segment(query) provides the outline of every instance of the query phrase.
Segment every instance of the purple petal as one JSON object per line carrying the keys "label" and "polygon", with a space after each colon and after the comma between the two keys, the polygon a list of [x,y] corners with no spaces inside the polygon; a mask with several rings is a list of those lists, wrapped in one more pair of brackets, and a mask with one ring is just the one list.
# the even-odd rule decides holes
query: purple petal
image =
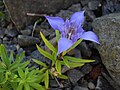
{"label": "purple petal", "polygon": [[64,20],[63,19],[59,17],[55,17],[45,16],[52,28],[55,30],[63,31]]}
{"label": "purple petal", "polygon": [[70,26],[70,23],[68,19],[66,19],[64,26],[64,30],[65,34],[67,34],[69,30]]}
{"label": "purple petal", "polygon": [[80,25],[80,27],[84,20],[84,11],[79,11],[81,12],[77,12],[72,15],[70,19],[70,22],[73,23],[78,26]]}
{"label": "purple petal", "polygon": [[83,26],[79,26],[77,29],[77,33],[83,33],[84,31],[82,27]]}
{"label": "purple petal", "polygon": [[58,42],[58,54],[59,54],[64,51],[70,48],[74,43],[72,43],[72,41],[66,38],[60,38],[60,40]]}
{"label": "purple petal", "polygon": [[100,44],[98,38],[94,32],[91,31],[85,32],[79,37],[85,40],[87,40],[95,42],[99,44]]}

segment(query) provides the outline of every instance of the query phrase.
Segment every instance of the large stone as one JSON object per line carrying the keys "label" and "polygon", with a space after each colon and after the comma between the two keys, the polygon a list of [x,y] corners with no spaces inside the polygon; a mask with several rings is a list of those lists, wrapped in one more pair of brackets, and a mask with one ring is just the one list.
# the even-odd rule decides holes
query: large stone
{"label": "large stone", "polygon": [[118,83],[119,87],[120,85],[120,13],[113,13],[115,14],[110,14],[96,19],[94,20],[93,25],[94,30],[99,37],[100,41],[101,44],[99,45],[98,49],[102,59],[103,64],[104,64],[111,76],[114,80],[114,81]]}
{"label": "large stone", "polygon": [[67,8],[74,3],[81,2],[78,0],[15,0],[17,1],[9,0],[4,0],[5,6],[6,6],[8,10],[12,20],[17,27],[19,29],[20,29],[25,26],[31,23],[31,20],[32,22],[34,18],[35,20],[35,17],[27,16],[27,13],[31,13],[42,14],[48,14],[55,13],[61,10],[61,9],[65,9]]}
{"label": "large stone", "polygon": [[30,36],[22,35],[18,35],[18,44],[23,47],[26,47],[34,45],[38,43],[40,43],[40,42],[39,38],[34,37]]}

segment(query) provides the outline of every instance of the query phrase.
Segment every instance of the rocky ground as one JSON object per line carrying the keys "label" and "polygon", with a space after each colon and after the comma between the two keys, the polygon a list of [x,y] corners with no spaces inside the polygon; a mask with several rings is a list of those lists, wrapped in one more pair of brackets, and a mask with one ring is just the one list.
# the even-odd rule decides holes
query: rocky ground
{"label": "rocky ground", "polygon": [[[79,68],[72,69],[64,73],[68,76],[69,80],[59,80],[59,82],[63,85],[62,89],[55,80],[51,79],[50,82],[50,90],[120,90],[120,86],[119,82],[120,78],[119,74],[120,66],[118,62],[120,61],[119,57],[120,57],[118,50],[120,51],[120,30],[119,32],[120,18],[117,16],[120,16],[120,14],[115,14],[119,12],[120,12],[120,1],[118,0],[79,0],[81,1],[71,5],[66,9],[62,9],[53,13],[54,16],[59,16],[65,19],[66,17],[70,17],[71,14],[77,11],[84,10],[85,10],[85,20],[83,28],[87,31],[93,31],[98,35],[100,39],[101,45],[98,45],[94,43],[88,41],[84,41],[76,48],[79,50],[81,58],[92,59],[96,60],[95,61],[94,63],[85,64],[83,67]],[[25,60],[31,60],[31,65],[36,65],[32,62],[31,58],[34,58],[40,60],[49,64],[50,62],[40,54],[36,48],[35,44],[37,43],[39,45],[44,48],[45,47],[43,42],[42,41],[40,35],[39,37],[39,32],[42,31],[45,36],[48,40],[52,40],[55,36],[54,30],[53,30],[43,16],[42,18],[41,16],[41,20],[37,25],[31,24],[30,24],[26,26],[20,30],[17,29],[10,19],[10,18],[2,1],[3,0],[0,0],[0,12],[1,10],[5,14],[7,18],[0,18],[0,43],[5,44],[8,51],[12,50],[16,53],[21,53],[22,51],[26,51],[26,55]],[[113,15],[107,16],[103,16],[111,13],[116,13]],[[114,52],[111,55],[111,51],[116,51]],[[63,73],[65,68],[66,67],[63,67]],[[116,54],[117,56],[117,62],[116,59]],[[110,36],[112,38],[109,38],[109,34]],[[112,27],[108,27],[108,25],[110,26]],[[105,31],[108,30],[110,31]]]}

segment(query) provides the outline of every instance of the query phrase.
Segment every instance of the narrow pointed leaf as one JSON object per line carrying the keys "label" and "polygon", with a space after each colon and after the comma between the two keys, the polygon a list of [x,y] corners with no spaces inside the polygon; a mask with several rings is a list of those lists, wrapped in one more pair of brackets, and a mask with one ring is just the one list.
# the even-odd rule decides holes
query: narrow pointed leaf
{"label": "narrow pointed leaf", "polygon": [[83,39],[79,39],[71,48],[69,48],[67,52],[71,51],[73,49],[81,43]]}
{"label": "narrow pointed leaf", "polygon": [[67,58],[63,58],[63,61],[68,68],[70,68],[68,59]]}
{"label": "narrow pointed leaf", "polygon": [[34,62],[44,67],[46,67],[48,66],[44,63],[35,59],[32,59]]}
{"label": "narrow pointed leaf", "polygon": [[77,42],[66,51],[63,52],[62,55],[63,56],[68,52],[75,48],[75,47],[81,43],[83,39],[79,39]]}
{"label": "narrow pointed leaf", "polygon": [[57,59],[55,67],[58,73],[61,75],[61,62],[58,60]]}
{"label": "narrow pointed leaf", "polygon": [[8,68],[11,70],[17,68],[22,60],[24,59],[25,53],[26,52],[22,52],[19,56],[16,56],[15,62],[11,64]]}
{"label": "narrow pointed leaf", "polygon": [[30,87],[28,83],[25,83],[24,86],[25,90],[30,90]]}
{"label": "narrow pointed leaf", "polygon": [[12,52],[11,50],[9,59],[10,63],[11,63],[13,59],[13,51]]}
{"label": "narrow pointed leaf", "polygon": [[72,68],[80,67],[84,65],[84,63],[75,63],[71,62],[70,64],[69,62],[69,66]]}
{"label": "narrow pointed leaf", "polygon": [[0,56],[2,60],[6,65],[7,66],[9,66],[11,62],[10,61],[8,57],[7,51],[3,44],[1,44],[0,47]]}
{"label": "narrow pointed leaf", "polygon": [[[30,61],[25,61],[27,62],[20,63],[14,66],[17,66],[18,68],[18,65],[21,69],[25,69],[25,67],[27,67],[29,65]],[[9,69],[13,71],[11,72],[14,72],[18,70],[16,67],[13,67]]]}
{"label": "narrow pointed leaf", "polygon": [[52,55],[54,59],[52,62],[52,67],[54,65],[57,57],[57,54],[53,52]]}
{"label": "narrow pointed leaf", "polygon": [[65,75],[59,75],[56,77],[63,79],[67,79],[69,78]]}
{"label": "narrow pointed leaf", "polygon": [[21,78],[24,78],[25,75],[22,69],[18,67],[18,73]]}
{"label": "narrow pointed leaf", "polygon": [[85,63],[94,62],[96,60],[90,60],[78,58],[76,58],[69,56],[67,56],[63,57],[73,62]]}
{"label": "narrow pointed leaf", "polygon": [[46,46],[52,51],[56,53],[57,53],[57,51],[55,47],[47,40],[41,32],[40,33],[40,34]]}
{"label": "narrow pointed leaf", "polygon": [[42,88],[44,87],[37,83],[33,83],[31,84],[30,85],[30,86],[37,90],[45,90],[45,88]]}
{"label": "narrow pointed leaf", "polygon": [[52,55],[42,49],[37,45],[36,45],[39,52],[46,57],[53,61],[54,59]]}
{"label": "narrow pointed leaf", "polygon": [[31,61],[26,61],[22,63],[18,66],[21,67],[22,69],[28,66],[30,62]]}
{"label": "narrow pointed leaf", "polygon": [[19,84],[21,85],[18,85],[17,90],[23,90],[23,84]]}
{"label": "narrow pointed leaf", "polygon": [[47,90],[49,86],[49,72],[48,69],[45,73],[45,86]]}

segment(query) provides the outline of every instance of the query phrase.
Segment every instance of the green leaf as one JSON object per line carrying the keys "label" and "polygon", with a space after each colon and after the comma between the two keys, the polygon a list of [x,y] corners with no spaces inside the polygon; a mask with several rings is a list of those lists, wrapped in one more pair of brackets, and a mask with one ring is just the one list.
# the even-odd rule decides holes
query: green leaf
{"label": "green leaf", "polygon": [[17,90],[23,90],[23,84],[19,84],[21,85],[18,85]]}
{"label": "green leaf", "polygon": [[5,79],[1,82],[0,83],[0,84],[4,84],[8,81]]}
{"label": "green leaf", "polygon": [[52,51],[56,53],[57,53],[57,51],[55,47],[47,40],[41,32],[40,33],[40,34],[46,46]]}
{"label": "green leaf", "polygon": [[[25,73],[24,73],[26,77],[29,73],[30,74],[28,67],[26,68],[25,69]],[[31,70],[31,72],[32,72],[32,71]]]}
{"label": "green leaf", "polygon": [[31,83],[30,86],[37,90],[45,90],[47,89],[43,88],[44,87],[37,83]]}
{"label": "green leaf", "polygon": [[48,66],[44,63],[35,59],[32,59],[34,62],[42,66],[47,68]]}
{"label": "green leaf", "polygon": [[53,61],[54,61],[54,57],[50,54],[42,49],[37,45],[36,45],[39,52],[46,57]]}
{"label": "green leaf", "polygon": [[52,55],[54,59],[52,62],[52,67],[54,65],[57,58],[57,54],[53,52]]}
{"label": "green leaf", "polygon": [[63,79],[67,79],[69,78],[65,75],[61,75],[63,74],[59,75],[56,77]]}
{"label": "green leaf", "polygon": [[30,90],[30,87],[28,83],[25,83],[24,86],[25,90]]}
{"label": "green leaf", "polygon": [[96,60],[90,60],[78,58],[73,57],[69,56],[65,56],[63,57],[73,62],[86,63],[94,62]]}
{"label": "green leaf", "polygon": [[61,61],[57,60],[55,66],[56,69],[59,74],[61,75]]}
{"label": "green leaf", "polygon": [[18,69],[18,73],[21,78],[25,78],[25,75],[23,71],[19,66]]}
{"label": "green leaf", "polygon": [[0,72],[2,72],[6,71],[6,69],[2,67],[0,67]]}
{"label": "green leaf", "polygon": [[62,56],[66,55],[65,54],[73,49],[82,42],[83,39],[79,39],[75,44],[66,51],[63,52]]}
{"label": "green leaf", "polygon": [[67,58],[63,58],[63,61],[65,65],[69,68],[70,68],[69,63]]}
{"label": "green leaf", "polygon": [[2,68],[7,69],[6,65],[4,65],[6,64],[0,61],[0,68]]}
{"label": "green leaf", "polygon": [[36,82],[40,83],[40,82],[44,81],[44,74],[39,74],[37,78],[36,77]]}
{"label": "green leaf", "polygon": [[7,67],[11,64],[11,63],[8,57],[6,49],[2,43],[0,46],[0,56],[2,60],[5,64]]}
{"label": "green leaf", "polygon": [[73,68],[80,67],[84,65],[84,63],[76,63],[70,62],[69,65],[72,69]]}
{"label": "green leaf", "polygon": [[14,90],[16,90],[18,86],[17,83],[13,82],[10,83],[13,89]]}
{"label": "green leaf", "polygon": [[9,70],[16,69],[20,64],[20,63],[23,59],[25,55],[25,52],[22,52],[19,56],[17,55],[14,63],[12,63],[9,67],[8,66]]}
{"label": "green leaf", "polygon": [[40,75],[42,73],[43,74],[47,69],[48,68],[43,68],[39,70]]}
{"label": "green leaf", "polygon": [[23,69],[29,65],[30,61],[26,61],[24,62],[19,64],[19,68],[20,67]]}
{"label": "green leaf", "polygon": [[11,63],[13,59],[13,51],[12,52],[11,50],[9,59],[10,63]]}
{"label": "green leaf", "polygon": [[56,38],[57,42],[58,42],[61,36],[59,32],[59,30],[55,30],[56,36]]}
{"label": "green leaf", "polygon": [[47,90],[49,86],[49,73],[48,69],[45,73],[45,78],[44,76],[45,84],[45,86]]}
{"label": "green leaf", "polygon": [[68,52],[75,48],[77,46],[81,43],[83,39],[79,39],[72,47],[68,49]]}

